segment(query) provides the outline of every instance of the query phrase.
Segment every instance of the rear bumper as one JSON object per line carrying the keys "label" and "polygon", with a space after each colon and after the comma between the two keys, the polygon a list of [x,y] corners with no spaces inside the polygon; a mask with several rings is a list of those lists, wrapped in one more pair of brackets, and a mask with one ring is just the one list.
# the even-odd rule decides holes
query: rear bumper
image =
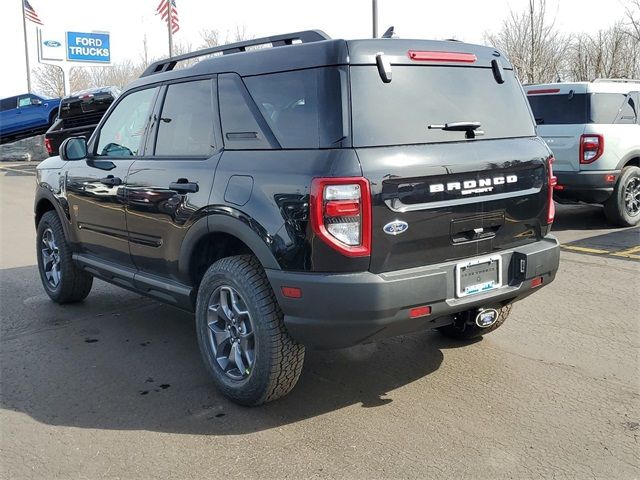
{"label": "rear bumper", "polygon": [[[554,189],[554,197],[558,200],[581,201],[589,203],[604,203],[612,194],[614,190],[615,184],[620,174],[620,170],[599,171],[563,172],[554,172],[558,180],[558,185],[563,189]],[[607,175],[613,175],[613,181],[607,181]]]}
{"label": "rear bumper", "polygon": [[[542,276],[544,286],[553,280],[559,264],[559,244],[553,236],[547,236],[538,242],[498,253],[502,258],[503,287],[494,291],[462,298],[455,298],[455,268],[458,261],[380,274],[365,272],[346,274],[305,273],[267,270],[267,274],[285,316],[285,323],[290,334],[301,343],[321,348],[340,348],[406,333],[438,327],[451,323],[453,314],[474,308],[505,304],[519,300],[533,292],[529,280]],[[431,315],[416,319],[409,318],[409,309],[421,305],[431,305]],[[281,289],[284,285],[301,288],[303,298],[295,299],[283,297]],[[525,260],[524,272],[520,272],[521,260]]]}

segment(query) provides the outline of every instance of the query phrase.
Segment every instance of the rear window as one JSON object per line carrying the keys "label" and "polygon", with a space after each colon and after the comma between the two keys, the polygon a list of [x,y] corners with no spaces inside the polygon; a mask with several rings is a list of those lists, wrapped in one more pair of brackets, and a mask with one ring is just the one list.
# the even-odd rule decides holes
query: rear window
{"label": "rear window", "polygon": [[539,125],[548,124],[581,124],[588,123],[589,119],[589,104],[587,94],[564,94],[560,95],[527,95],[537,124]]}
{"label": "rear window", "polygon": [[635,105],[632,99],[623,93],[595,93],[591,94],[532,95],[528,97],[537,125],[548,124],[603,124],[636,123]]}
{"label": "rear window", "polygon": [[326,67],[248,77],[244,77],[244,82],[250,94],[275,137],[283,148],[328,148],[337,146],[346,135],[343,128],[343,101],[341,76],[346,79],[346,72],[334,67]]}
{"label": "rear window", "polygon": [[505,83],[498,85],[490,69],[469,67],[429,66],[407,66],[393,65],[391,83],[382,83],[376,66],[351,66],[351,85],[354,146],[376,146],[461,141],[465,139],[465,132],[428,129],[427,126],[458,122],[479,122],[484,133],[479,139],[488,139],[535,136],[534,125],[525,99],[518,81],[511,70],[504,70]]}

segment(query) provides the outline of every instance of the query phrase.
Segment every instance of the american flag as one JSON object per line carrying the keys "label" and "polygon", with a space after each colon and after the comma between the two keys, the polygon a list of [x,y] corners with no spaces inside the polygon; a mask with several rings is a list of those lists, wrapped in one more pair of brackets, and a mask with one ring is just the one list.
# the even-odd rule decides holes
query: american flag
{"label": "american flag", "polygon": [[23,0],[23,6],[25,18],[30,21],[39,25],[43,25],[43,23],[39,18],[35,10],[34,9],[27,0]]}
{"label": "american flag", "polygon": [[174,35],[180,28],[179,23],[178,13],[175,0],[161,0],[156,10],[156,14],[160,15],[163,21],[168,21],[169,13],[169,8],[171,8],[171,30]]}

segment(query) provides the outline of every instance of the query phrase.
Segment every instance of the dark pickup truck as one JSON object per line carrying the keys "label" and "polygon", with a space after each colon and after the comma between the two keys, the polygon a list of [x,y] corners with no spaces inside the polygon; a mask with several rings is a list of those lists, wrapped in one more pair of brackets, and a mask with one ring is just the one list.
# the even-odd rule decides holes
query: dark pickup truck
{"label": "dark pickup truck", "polygon": [[68,137],[82,137],[89,138],[104,114],[112,103],[120,94],[120,89],[116,87],[101,87],[99,88],[83,90],[61,100],[58,116],[45,135],[45,146],[50,156],[58,155],[60,145]]}

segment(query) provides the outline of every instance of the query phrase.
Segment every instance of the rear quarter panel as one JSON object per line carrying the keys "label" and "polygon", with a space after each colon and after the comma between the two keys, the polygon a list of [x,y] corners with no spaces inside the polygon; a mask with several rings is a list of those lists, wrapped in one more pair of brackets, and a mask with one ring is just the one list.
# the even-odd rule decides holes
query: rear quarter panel
{"label": "rear quarter panel", "polygon": [[585,130],[585,134],[599,134],[603,136],[604,140],[604,152],[602,156],[592,163],[580,165],[580,170],[588,171],[609,170],[615,170],[621,168],[627,160],[636,156],[640,156],[640,125],[626,124],[588,124]]}

